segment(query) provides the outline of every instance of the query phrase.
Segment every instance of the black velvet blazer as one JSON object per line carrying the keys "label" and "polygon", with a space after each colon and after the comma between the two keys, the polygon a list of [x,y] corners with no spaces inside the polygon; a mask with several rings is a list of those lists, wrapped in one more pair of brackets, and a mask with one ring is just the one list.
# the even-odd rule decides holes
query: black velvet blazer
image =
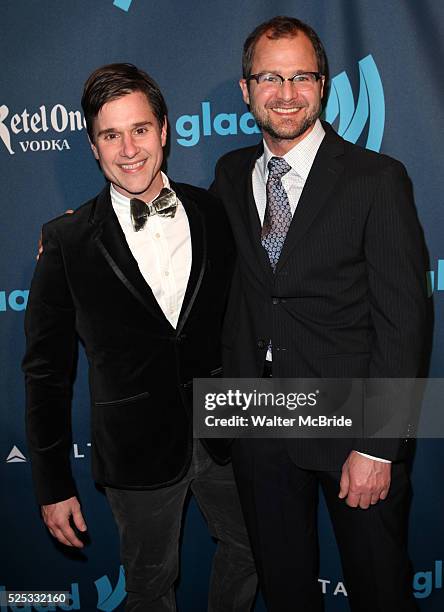
{"label": "black velvet blazer", "polygon": [[[187,212],[192,240],[192,268],[177,328],[170,325],[145,281],[129,248],[111,204],[109,186],[71,215],[63,215],[43,227],[44,251],[37,265],[31,287],[25,320],[27,348],[23,363],[27,395],[27,433],[34,480],[39,504],[55,503],[76,494],[69,458],[71,446],[70,403],[77,337],[81,339],[88,357],[91,398],[92,457],[93,475],[98,483],[118,488],[145,489],[168,485],[180,479],[188,468],[192,450],[191,388],[193,378],[220,374],[220,331],[234,259],[234,248],[227,218],[220,203],[206,191],[188,185],[171,183]],[[208,443],[210,452],[222,463],[227,457],[226,447],[217,440]]]}

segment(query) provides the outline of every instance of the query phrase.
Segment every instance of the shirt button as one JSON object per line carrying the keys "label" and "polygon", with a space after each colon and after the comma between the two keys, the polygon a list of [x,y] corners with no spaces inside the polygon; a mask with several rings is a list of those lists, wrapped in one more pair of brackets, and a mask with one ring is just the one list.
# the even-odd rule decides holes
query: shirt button
{"label": "shirt button", "polygon": [[155,236],[156,239],[159,239],[160,237],[160,233],[156,233]]}
{"label": "shirt button", "polygon": [[165,276],[169,276],[169,271],[165,271],[164,274]]}

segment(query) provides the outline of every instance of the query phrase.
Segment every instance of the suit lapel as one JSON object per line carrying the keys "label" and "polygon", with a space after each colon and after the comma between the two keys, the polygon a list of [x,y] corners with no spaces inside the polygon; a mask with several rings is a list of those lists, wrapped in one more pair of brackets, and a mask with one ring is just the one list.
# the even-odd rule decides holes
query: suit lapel
{"label": "suit lapel", "polygon": [[95,208],[90,219],[97,227],[94,237],[100,251],[120,281],[147,310],[151,314],[164,324],[172,328],[162,311],[149,286],[143,277],[128,245],[116,215],[112,207],[108,184],[99,195],[97,199]]}
{"label": "suit lapel", "polygon": [[327,203],[341,173],[343,168],[342,164],[338,158],[343,154],[343,143],[330,126],[324,125],[326,133],[316,156],[303,190],[287,234],[283,249],[276,267],[276,273],[284,266],[290,254],[300,243],[304,235],[308,230],[318,214]]}
{"label": "suit lapel", "polygon": [[[245,167],[239,170],[239,175],[243,178],[236,182],[238,192],[237,203],[234,213],[239,210],[243,229],[241,239],[244,246],[242,252],[246,256],[251,268],[260,280],[263,281],[264,273],[272,280],[273,275],[268,256],[261,243],[261,225],[253,192],[252,181],[252,173],[257,160],[263,153],[263,145],[262,141],[253,151],[246,161]],[[258,263],[260,267],[260,271],[258,275]]]}
{"label": "suit lapel", "polygon": [[207,254],[207,239],[205,227],[203,222],[202,215],[194,201],[190,198],[183,186],[171,182],[171,187],[175,191],[183,206],[187,215],[190,229],[192,252],[192,264],[185,294],[182,305],[176,330],[176,334],[180,334],[190,313],[199,291],[206,268]]}

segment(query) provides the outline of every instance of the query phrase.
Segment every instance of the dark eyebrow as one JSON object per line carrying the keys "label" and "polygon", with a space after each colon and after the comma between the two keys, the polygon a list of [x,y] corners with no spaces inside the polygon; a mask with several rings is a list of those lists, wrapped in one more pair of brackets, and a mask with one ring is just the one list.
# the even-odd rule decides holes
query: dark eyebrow
{"label": "dark eyebrow", "polygon": [[[275,70],[264,70],[258,73],[258,74],[262,75],[263,74],[272,74],[276,75],[281,76],[279,72]],[[293,75],[304,74],[309,73],[314,71],[303,69],[299,69],[294,72]]]}
{"label": "dark eyebrow", "polygon": [[109,129],[102,130],[96,134],[97,139],[99,137],[106,134],[116,132],[116,130],[112,128],[107,128]]}
{"label": "dark eyebrow", "polygon": [[153,125],[151,121],[147,120],[148,121],[144,121],[133,124],[132,128],[133,127],[134,128],[146,126],[151,126]]}
{"label": "dark eyebrow", "polygon": [[[102,130],[97,134],[97,138],[103,135],[119,132],[119,130],[115,128],[109,128]],[[131,125],[132,129],[145,126],[151,126],[153,125],[151,121],[147,120],[147,121],[138,122]]]}

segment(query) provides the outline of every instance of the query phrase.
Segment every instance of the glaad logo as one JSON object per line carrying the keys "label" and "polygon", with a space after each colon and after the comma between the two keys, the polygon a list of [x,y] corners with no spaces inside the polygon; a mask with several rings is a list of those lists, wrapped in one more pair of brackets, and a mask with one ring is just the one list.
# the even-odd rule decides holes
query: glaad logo
{"label": "glaad logo", "polygon": [[345,71],[332,78],[330,92],[325,111],[325,120],[331,124],[339,117],[338,134],[350,142],[355,143],[361,135],[368,120],[368,132],[366,148],[379,152],[382,141],[385,119],[385,103],[382,82],[376,64],[371,54],[359,61],[360,87],[357,104],[355,105],[353,93],[349,79]]}
{"label": "glaad logo", "polygon": [[253,116],[250,112],[246,112],[239,117],[239,121],[236,113],[220,113],[213,117],[211,111],[211,104],[208,100],[201,103],[201,114],[189,115],[183,115],[177,118],[175,126],[177,133],[182,137],[177,139],[177,143],[185,147],[192,147],[199,143],[201,132],[203,136],[211,136],[213,131],[221,136],[234,135],[238,135],[238,130],[246,134],[260,133]]}
{"label": "glaad logo", "polygon": [[426,275],[427,285],[428,297],[431,297],[434,291],[444,291],[444,260],[440,259],[439,258],[437,266],[436,283],[435,282],[435,271],[433,270],[427,271]]}
{"label": "glaad logo", "polygon": [[132,0],[114,0],[113,5],[114,6],[126,12],[128,12],[132,2]]}
{"label": "glaad logo", "polygon": [[26,309],[27,302],[29,293],[29,290],[20,290],[16,289],[18,290],[14,290],[8,294],[4,291],[0,291],[0,312],[7,312],[8,307],[15,311],[22,311]]}
{"label": "glaad logo", "polygon": [[111,612],[117,608],[126,596],[125,585],[125,578],[123,566],[120,566],[118,581],[114,589],[113,589],[110,581],[107,575],[105,575],[95,581],[95,584],[98,595],[97,609],[106,612]]}
{"label": "glaad logo", "polygon": [[414,598],[421,599],[428,598],[434,589],[443,589],[443,560],[435,560],[433,571],[419,571],[415,573],[413,580]]}
{"label": "glaad logo", "polygon": [[[23,152],[54,151],[60,151],[71,148],[67,139],[57,138],[40,139],[32,136],[41,133],[45,134],[49,131],[58,134],[68,131],[72,132],[84,130],[85,126],[84,118],[79,110],[69,110],[61,104],[54,105],[50,110],[45,105],[41,105],[37,111],[31,114],[26,108],[20,113],[13,114],[9,119],[10,109],[4,103],[0,108],[0,138],[10,154],[14,155],[16,151],[13,146],[13,135],[21,137],[18,143]],[[27,138],[29,133],[31,135],[31,139]]]}

